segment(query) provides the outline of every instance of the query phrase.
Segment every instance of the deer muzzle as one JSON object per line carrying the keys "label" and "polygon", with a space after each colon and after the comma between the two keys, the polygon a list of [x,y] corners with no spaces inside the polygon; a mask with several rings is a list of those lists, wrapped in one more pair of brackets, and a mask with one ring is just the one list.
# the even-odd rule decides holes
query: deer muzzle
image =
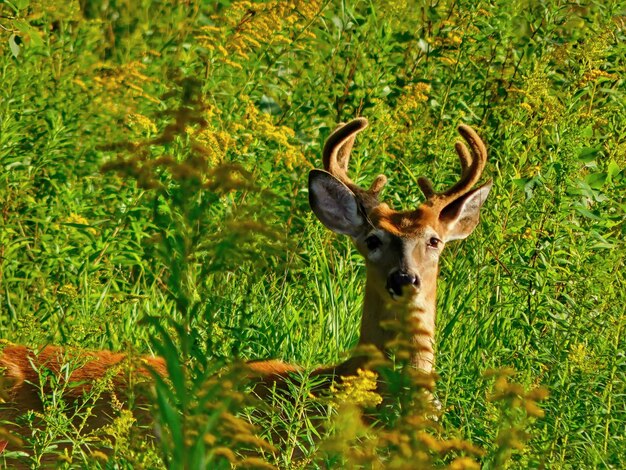
{"label": "deer muzzle", "polygon": [[386,289],[394,300],[405,295],[411,295],[415,293],[419,290],[421,282],[419,277],[417,274],[407,271],[398,269],[392,272],[387,278]]}

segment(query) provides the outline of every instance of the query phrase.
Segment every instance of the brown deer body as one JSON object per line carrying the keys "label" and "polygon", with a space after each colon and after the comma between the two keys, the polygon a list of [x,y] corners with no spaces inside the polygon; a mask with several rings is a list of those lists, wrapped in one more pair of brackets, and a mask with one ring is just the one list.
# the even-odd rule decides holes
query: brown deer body
{"label": "brown deer body", "polygon": [[[387,179],[379,175],[369,189],[359,188],[347,175],[349,157],[357,133],[367,126],[366,119],[358,118],[334,131],[325,143],[323,159],[325,170],[312,170],[309,176],[309,197],[311,208],[323,224],[336,233],[349,235],[366,261],[367,277],[359,346],[373,346],[382,352],[395,335],[385,328],[385,322],[396,318],[402,310],[416,319],[419,326],[411,339],[416,346],[412,364],[430,374],[433,368],[436,300],[436,286],[439,256],[446,242],[467,237],[478,223],[479,211],[491,188],[491,180],[474,190],[486,163],[486,151],[483,143],[472,129],[462,125],[458,130],[471,147],[471,154],[462,142],[455,144],[462,166],[461,180],[445,192],[436,193],[427,179],[421,178],[417,181],[427,200],[413,211],[396,212],[377,198]],[[25,347],[12,345],[4,348],[0,354],[0,363],[7,402],[0,411],[0,419],[10,420],[30,409],[41,410],[38,369],[45,369],[59,375],[64,361],[65,349],[49,346],[44,348],[37,354]],[[104,351],[84,352],[84,364],[71,373],[70,380],[83,385],[69,389],[69,398],[79,398],[93,381],[103,377],[126,359],[126,355]],[[262,395],[298,368],[278,361],[262,361],[248,363],[251,379],[257,381],[256,391]],[[367,361],[361,357],[353,357],[339,366],[319,368],[313,375],[328,375],[330,384],[336,376],[353,375]],[[144,357],[134,369],[139,377],[148,378],[150,369],[163,376],[168,375],[162,358]],[[115,389],[129,387],[128,375],[121,371],[111,377]],[[109,413],[103,413],[102,422],[95,422],[92,426],[100,426],[108,420]]]}
{"label": "brown deer body", "polygon": [[[5,402],[0,410],[0,417],[9,421],[29,410],[42,411],[40,380],[40,372],[48,371],[58,377],[64,375],[64,382],[73,385],[65,388],[64,398],[70,401],[79,399],[89,392],[95,381],[106,377],[111,380],[111,389],[116,390],[123,390],[129,387],[135,379],[130,377],[129,372],[134,370],[139,381],[144,380],[149,376],[148,367],[163,376],[167,375],[164,360],[157,357],[142,357],[132,366],[125,364],[129,359],[128,355],[104,350],[96,351],[75,351],[55,346],[46,346],[37,352],[20,345],[7,345],[1,350],[0,363],[5,397]],[[99,427],[108,422],[112,413],[95,413],[90,426]],[[62,370],[76,358],[77,366],[74,370]],[[45,386],[42,391],[47,391]]]}

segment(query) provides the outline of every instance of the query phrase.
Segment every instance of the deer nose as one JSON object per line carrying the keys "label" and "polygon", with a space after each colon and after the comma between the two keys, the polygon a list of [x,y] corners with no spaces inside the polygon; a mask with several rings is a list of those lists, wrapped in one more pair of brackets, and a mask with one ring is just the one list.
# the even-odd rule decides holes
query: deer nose
{"label": "deer nose", "polygon": [[397,270],[392,273],[388,277],[386,286],[388,291],[393,297],[397,296],[398,297],[402,296],[403,292],[403,288],[406,286],[413,286],[419,289],[420,285],[420,279],[416,274],[412,273],[402,270]]}

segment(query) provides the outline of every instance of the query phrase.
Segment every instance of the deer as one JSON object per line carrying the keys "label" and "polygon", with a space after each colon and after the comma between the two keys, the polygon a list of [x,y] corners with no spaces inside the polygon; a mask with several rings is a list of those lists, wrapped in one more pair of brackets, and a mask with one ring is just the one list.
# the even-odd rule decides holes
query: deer
{"label": "deer", "polygon": [[[457,130],[470,147],[459,141],[454,145],[461,164],[460,180],[445,191],[436,192],[430,180],[422,176],[416,181],[426,199],[417,209],[396,212],[378,198],[388,179],[383,175],[378,175],[368,189],[358,187],[348,175],[348,166],[356,135],[367,127],[369,121],[360,117],[338,127],[330,134],[323,148],[323,169],[310,170],[308,182],[310,207],[321,223],[335,233],[349,236],[365,260],[366,280],[359,339],[356,351],[371,348],[384,354],[388,353],[387,346],[397,333],[386,328],[384,324],[404,311],[418,323],[411,340],[415,347],[410,361],[413,367],[429,375],[433,371],[435,354],[436,287],[441,253],[448,242],[467,238],[478,224],[480,210],[492,187],[492,179],[475,188],[486,165],[487,153],[484,143],[471,127],[461,124]],[[38,351],[19,345],[8,344],[0,352],[0,385],[4,385],[5,404],[0,409],[0,418],[9,421],[29,410],[42,410],[38,381],[41,368],[60,375],[68,350],[58,346],[47,346]],[[68,399],[79,399],[95,381],[109,374],[130,358],[127,354],[101,350],[81,352],[82,366],[73,371],[68,380],[81,385],[68,389]],[[262,398],[286,383],[300,367],[277,360],[249,361],[246,367],[255,393]],[[354,375],[369,361],[366,356],[355,354],[339,365],[318,367],[310,375],[325,377],[322,389],[346,376]],[[153,374],[167,378],[167,368],[164,358],[146,356],[139,358],[133,369],[139,377],[149,381]],[[127,375],[121,370],[112,374],[113,388],[121,390],[131,385]],[[112,409],[104,402],[102,411],[89,426],[100,427],[108,423]],[[0,440],[0,451],[8,442]]]}
{"label": "deer", "polygon": [[[396,319],[401,313],[410,317],[417,326],[411,339],[414,349],[410,362],[413,366],[426,374],[432,373],[434,365],[435,322],[436,316],[436,291],[440,257],[445,245],[451,241],[463,239],[471,234],[479,222],[480,210],[490,191],[493,183],[491,179],[474,189],[481,177],[487,161],[487,150],[482,140],[471,127],[461,124],[457,129],[472,151],[460,140],[454,144],[461,166],[461,174],[458,182],[442,192],[436,192],[431,181],[425,177],[418,178],[417,183],[426,200],[414,210],[395,211],[378,198],[388,179],[383,175],[378,175],[368,189],[357,186],[348,175],[349,158],[357,134],[368,126],[366,118],[357,118],[337,128],[328,138],[323,150],[324,170],[313,169],[309,175],[309,200],[311,208],[319,220],[333,232],[349,236],[365,260],[366,280],[358,347],[374,346],[379,351],[386,352],[386,346],[397,334],[385,327],[387,321]],[[351,358],[339,367],[340,372],[351,373],[350,368],[359,367],[364,359]]]}

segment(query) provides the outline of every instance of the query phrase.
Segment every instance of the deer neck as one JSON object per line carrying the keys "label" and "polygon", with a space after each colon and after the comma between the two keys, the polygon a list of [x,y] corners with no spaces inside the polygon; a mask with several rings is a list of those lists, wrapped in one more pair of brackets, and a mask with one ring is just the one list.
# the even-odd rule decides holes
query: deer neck
{"label": "deer neck", "polygon": [[386,345],[397,337],[397,333],[385,326],[385,321],[400,320],[405,315],[414,322],[410,327],[413,333],[411,339],[414,348],[411,360],[413,366],[428,373],[432,372],[434,361],[434,345],[436,306],[436,282],[427,283],[417,298],[406,302],[392,300],[387,292],[381,292],[376,283],[380,282],[368,273],[359,342],[359,346],[373,345],[381,351],[386,352]]}

